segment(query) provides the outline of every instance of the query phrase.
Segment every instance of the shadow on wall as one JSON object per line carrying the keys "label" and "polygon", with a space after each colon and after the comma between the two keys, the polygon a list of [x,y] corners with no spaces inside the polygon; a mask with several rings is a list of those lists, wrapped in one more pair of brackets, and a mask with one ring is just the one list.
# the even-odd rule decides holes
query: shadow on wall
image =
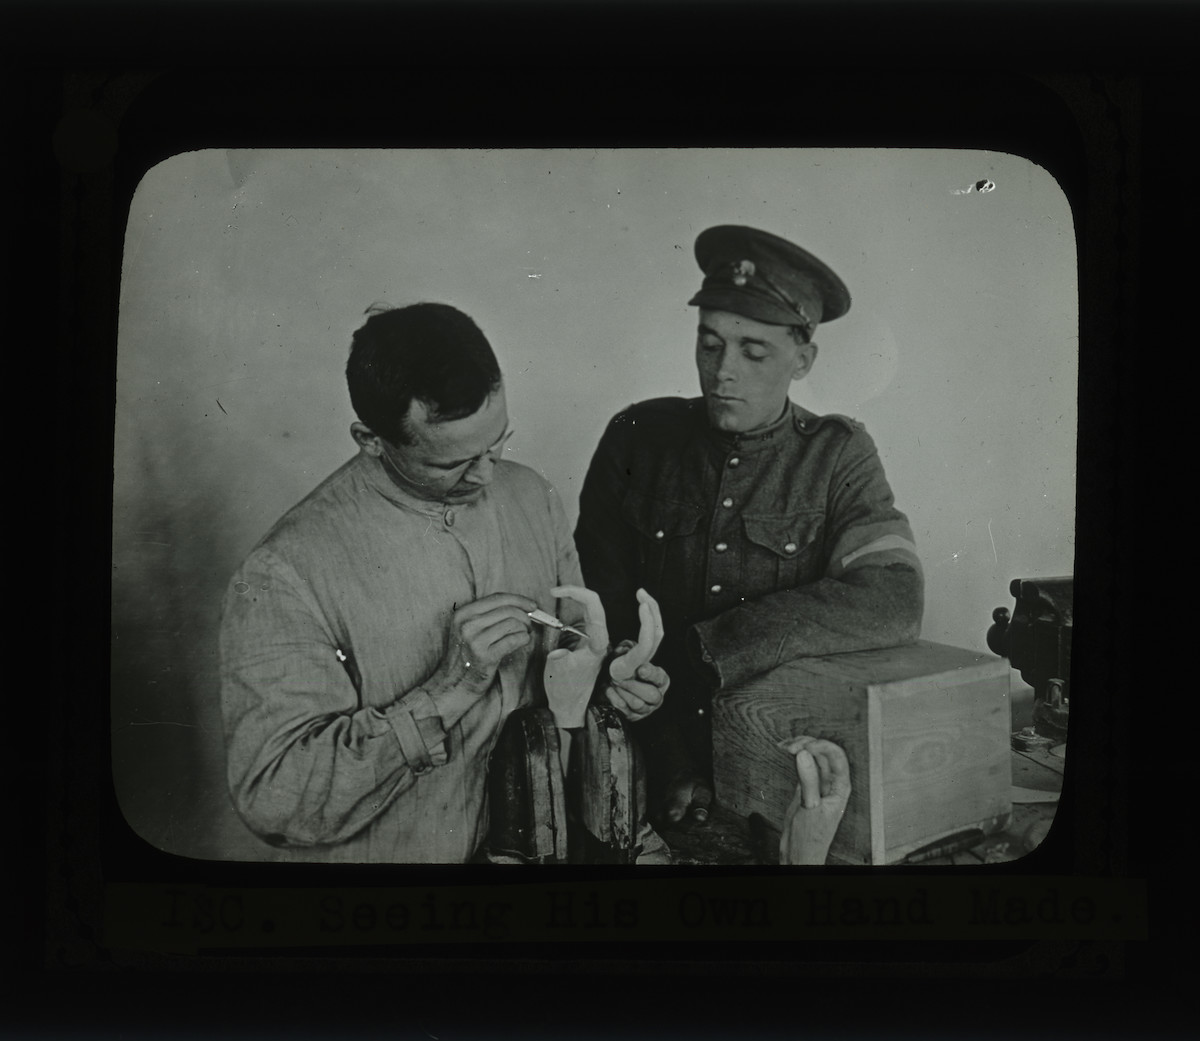
{"label": "shadow on wall", "polygon": [[[136,461],[136,492],[114,511],[114,537],[111,689],[111,748],[115,794],[128,824],[142,838],[165,852],[201,859],[270,859],[274,850],[254,837],[237,817],[227,792],[218,674],[218,630],[221,602],[228,580],[248,548],[224,537],[228,518],[236,508],[236,490],[230,483],[166,481],[165,459],[155,459],[149,438],[139,439]],[[266,474],[269,463],[249,446],[238,464]]]}

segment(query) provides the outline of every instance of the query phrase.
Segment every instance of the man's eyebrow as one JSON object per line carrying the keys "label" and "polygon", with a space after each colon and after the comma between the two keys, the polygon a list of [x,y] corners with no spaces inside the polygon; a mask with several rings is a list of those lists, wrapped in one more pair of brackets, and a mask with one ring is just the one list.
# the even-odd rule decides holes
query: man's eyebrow
{"label": "man's eyebrow", "polygon": [[[771,342],[759,338],[748,336],[739,336],[734,338],[736,342],[744,345],[749,344],[771,347]],[[703,324],[698,325],[698,332],[711,334],[726,343],[726,339],[714,330]]]}
{"label": "man's eyebrow", "polygon": [[468,457],[457,461],[449,462],[441,462],[428,464],[435,468],[446,469],[452,469],[474,460],[485,454],[495,448],[507,438],[512,432],[512,428],[506,427],[505,431],[490,445],[479,455]]}

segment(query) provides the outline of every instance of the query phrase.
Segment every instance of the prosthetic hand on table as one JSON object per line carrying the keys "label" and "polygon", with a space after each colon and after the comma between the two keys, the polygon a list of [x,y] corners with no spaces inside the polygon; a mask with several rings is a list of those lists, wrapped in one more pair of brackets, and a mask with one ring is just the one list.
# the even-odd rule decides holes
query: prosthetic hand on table
{"label": "prosthetic hand on table", "polygon": [[849,766],[843,749],[831,741],[805,736],[799,736],[781,744],[781,748],[795,756],[798,780],[796,793],[786,813],[780,844],[780,863],[790,865],[824,864],[851,793]]}

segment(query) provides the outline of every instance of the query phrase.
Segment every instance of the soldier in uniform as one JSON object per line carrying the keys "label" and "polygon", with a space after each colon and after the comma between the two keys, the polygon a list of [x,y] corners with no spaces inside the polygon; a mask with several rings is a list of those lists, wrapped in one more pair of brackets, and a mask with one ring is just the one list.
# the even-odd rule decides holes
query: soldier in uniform
{"label": "soldier in uniform", "polygon": [[901,645],[918,638],[923,607],[923,577],[908,520],[897,508],[873,441],[861,424],[842,415],[815,415],[789,400],[789,385],[807,375],[817,358],[816,327],[847,313],[851,296],[840,278],[818,258],[777,236],[745,226],[717,226],[700,233],[694,246],[703,286],[688,303],[700,309],[695,353],[701,396],[645,400],[613,416],[602,436],[582,487],[576,540],[585,583],[602,597],[613,639],[637,634],[634,592],[644,587],[660,604],[666,634],[655,661],[672,677],[672,690],[657,713],[637,724],[649,771],[651,803],[668,822],[705,817],[712,798],[711,699],[715,695],[794,658]]}

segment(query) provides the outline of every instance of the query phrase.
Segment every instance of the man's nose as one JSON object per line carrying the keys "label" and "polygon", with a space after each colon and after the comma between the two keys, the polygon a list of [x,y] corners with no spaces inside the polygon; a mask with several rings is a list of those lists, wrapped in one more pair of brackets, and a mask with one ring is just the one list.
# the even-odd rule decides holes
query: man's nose
{"label": "man's nose", "polygon": [[721,355],[716,370],[716,377],[719,382],[723,383],[737,381],[737,370],[736,365],[737,357],[734,351],[727,348]]}
{"label": "man's nose", "polygon": [[490,484],[494,476],[496,460],[488,455],[472,462],[463,475],[463,480],[467,483],[479,486]]}

